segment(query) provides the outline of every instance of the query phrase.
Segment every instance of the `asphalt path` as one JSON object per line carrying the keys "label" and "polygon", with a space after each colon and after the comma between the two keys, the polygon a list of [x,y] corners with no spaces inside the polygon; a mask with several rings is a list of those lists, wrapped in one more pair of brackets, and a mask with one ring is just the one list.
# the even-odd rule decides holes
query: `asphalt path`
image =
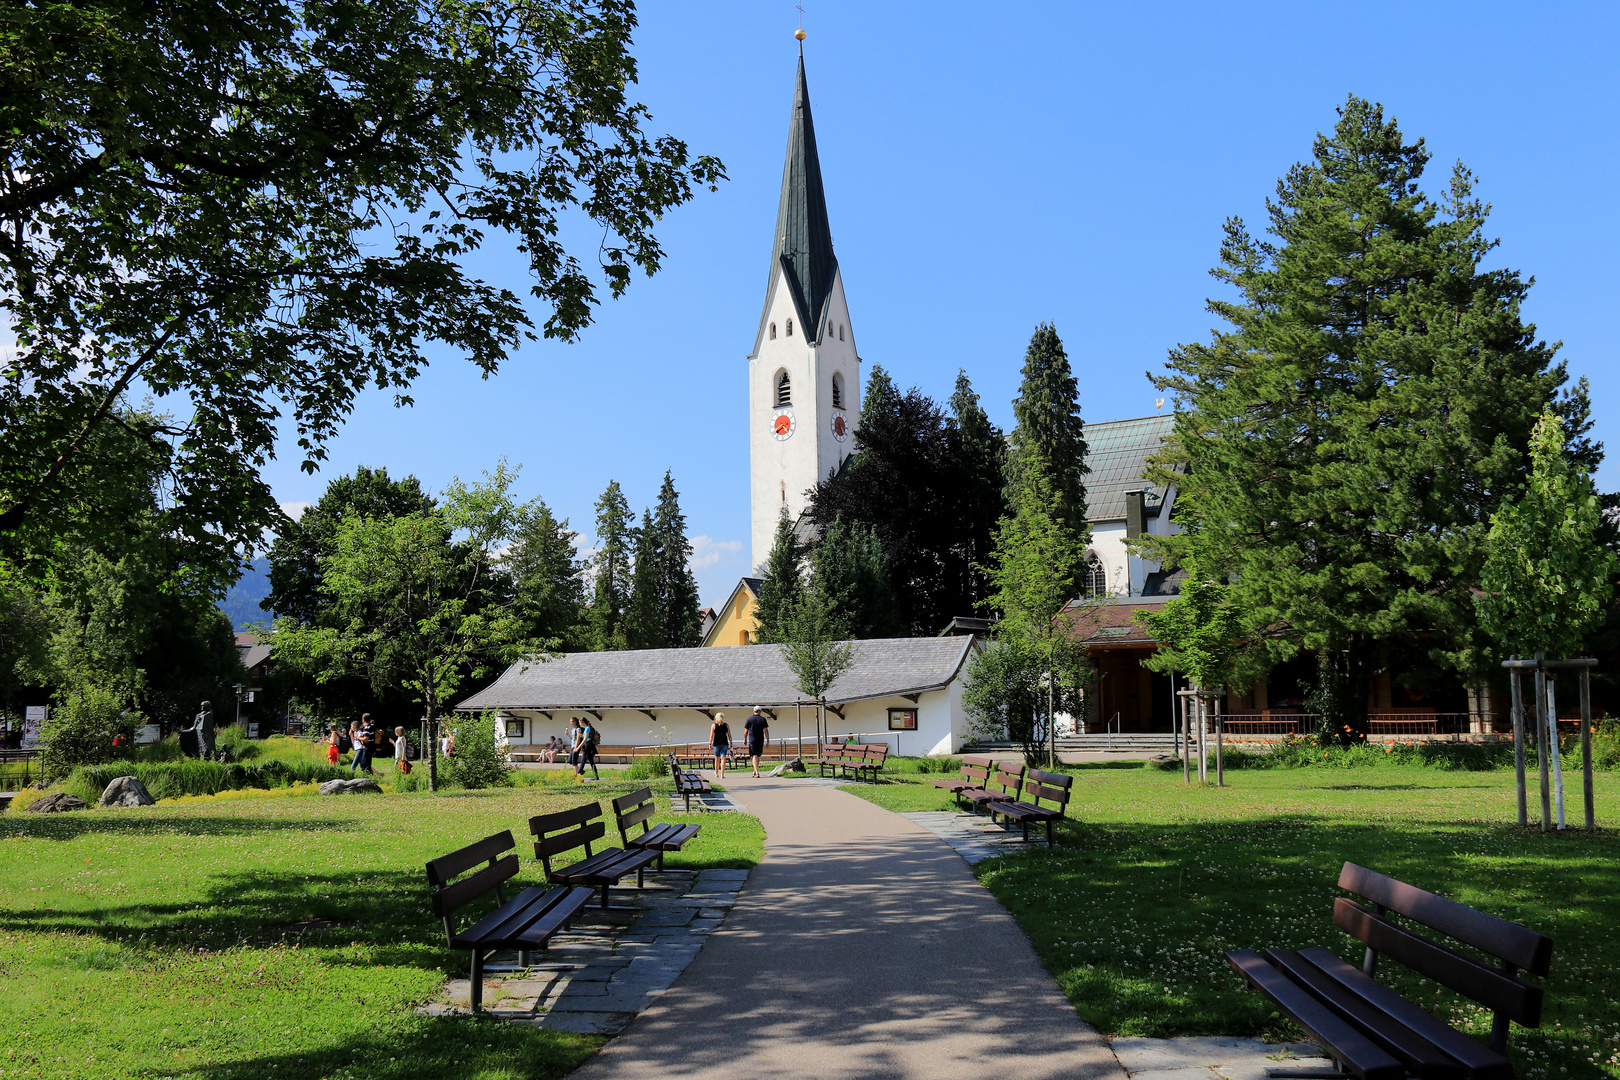
{"label": "asphalt path", "polygon": [[766,831],[765,854],[724,923],[671,988],[573,1076],[581,1080],[812,1078],[902,1078],[916,1080],[1125,1080],[1126,1074],[1101,1036],[1082,1020],[1038,960],[1023,932],[948,845],[909,820],[835,788],[789,779],[756,779],[729,773],[727,791],[762,820]]}

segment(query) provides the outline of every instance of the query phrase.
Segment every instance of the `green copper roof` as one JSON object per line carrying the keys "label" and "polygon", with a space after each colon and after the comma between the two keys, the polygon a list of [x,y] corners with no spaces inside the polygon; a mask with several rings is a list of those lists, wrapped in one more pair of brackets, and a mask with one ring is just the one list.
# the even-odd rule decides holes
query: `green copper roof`
{"label": "green copper roof", "polygon": [[779,265],[786,273],[805,338],[812,341],[819,337],[824,308],[830,293],[836,269],[801,47],[770,273],[773,279]]}

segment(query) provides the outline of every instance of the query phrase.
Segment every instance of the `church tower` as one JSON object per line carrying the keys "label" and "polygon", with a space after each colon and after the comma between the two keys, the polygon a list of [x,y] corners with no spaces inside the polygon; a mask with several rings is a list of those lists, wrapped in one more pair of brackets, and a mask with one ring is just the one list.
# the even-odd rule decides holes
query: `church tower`
{"label": "church tower", "polygon": [[859,411],[860,365],[831,236],[814,133],[801,44],[780,200],[764,306],[749,363],[749,403],[753,566],[765,563],[781,513],[795,521],[807,506],[806,491],[840,467],[853,450],[853,426]]}

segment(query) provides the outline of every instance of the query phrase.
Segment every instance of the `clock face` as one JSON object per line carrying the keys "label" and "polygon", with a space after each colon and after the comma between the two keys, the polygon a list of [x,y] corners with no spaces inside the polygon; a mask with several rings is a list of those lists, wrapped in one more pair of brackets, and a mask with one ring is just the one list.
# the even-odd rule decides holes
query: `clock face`
{"label": "clock face", "polygon": [[779,441],[784,441],[791,437],[795,428],[795,420],[791,410],[784,409],[778,411],[773,418],[772,425],[773,437]]}
{"label": "clock face", "polygon": [[831,422],[831,427],[832,433],[836,441],[841,442],[845,441],[848,433],[848,425],[845,416],[842,412],[836,412]]}

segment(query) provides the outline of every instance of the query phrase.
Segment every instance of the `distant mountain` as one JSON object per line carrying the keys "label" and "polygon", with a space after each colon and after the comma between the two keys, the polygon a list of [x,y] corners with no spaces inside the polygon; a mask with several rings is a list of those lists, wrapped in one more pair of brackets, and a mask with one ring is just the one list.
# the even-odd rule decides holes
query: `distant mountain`
{"label": "distant mountain", "polygon": [[266,558],[253,559],[249,568],[217,605],[231,620],[236,631],[247,630],[251,624],[269,622],[274,615],[260,607],[260,602],[269,595],[268,562]]}

